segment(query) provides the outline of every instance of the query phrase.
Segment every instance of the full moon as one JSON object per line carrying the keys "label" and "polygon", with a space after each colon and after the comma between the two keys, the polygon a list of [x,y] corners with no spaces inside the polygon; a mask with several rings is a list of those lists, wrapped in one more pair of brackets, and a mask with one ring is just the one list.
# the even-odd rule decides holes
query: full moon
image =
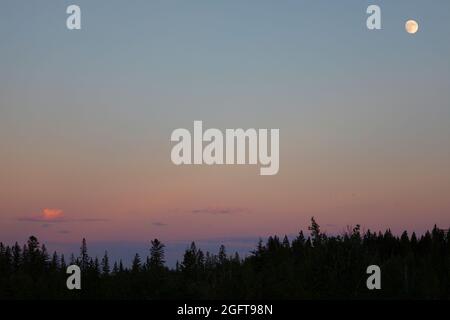
{"label": "full moon", "polygon": [[414,34],[418,31],[419,27],[418,23],[414,20],[408,20],[405,24],[405,28],[408,33],[410,34]]}

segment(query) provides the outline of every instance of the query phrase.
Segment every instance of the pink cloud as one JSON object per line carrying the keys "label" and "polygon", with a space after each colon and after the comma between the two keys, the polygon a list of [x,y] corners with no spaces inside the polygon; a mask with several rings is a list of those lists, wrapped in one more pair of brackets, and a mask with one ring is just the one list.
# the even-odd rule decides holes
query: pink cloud
{"label": "pink cloud", "polygon": [[48,223],[57,222],[62,222],[66,221],[63,210],[59,209],[45,208],[37,215],[19,218],[20,221],[37,222],[44,222]]}
{"label": "pink cloud", "polygon": [[73,218],[73,217],[69,219],[64,216],[64,211],[61,209],[44,208],[38,215],[28,216],[18,218],[19,221],[26,222],[35,222],[54,223],[58,223],[81,222],[105,222],[109,219],[97,218]]}
{"label": "pink cloud", "polygon": [[191,213],[197,214],[200,213],[216,215],[239,214],[248,212],[249,210],[245,208],[230,208],[226,207],[222,208],[218,207],[208,207],[206,208],[199,208],[191,210]]}
{"label": "pink cloud", "polygon": [[45,220],[50,220],[61,219],[63,216],[63,210],[59,209],[54,209],[44,208],[42,212],[42,218]]}

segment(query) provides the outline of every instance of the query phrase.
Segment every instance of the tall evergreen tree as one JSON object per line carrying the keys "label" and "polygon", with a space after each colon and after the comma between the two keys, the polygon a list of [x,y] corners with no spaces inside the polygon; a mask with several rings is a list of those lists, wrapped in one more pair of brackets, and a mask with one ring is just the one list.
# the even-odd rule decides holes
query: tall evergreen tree
{"label": "tall evergreen tree", "polygon": [[132,272],[135,273],[139,273],[141,270],[141,260],[139,254],[136,253],[133,260],[132,265]]}
{"label": "tall evergreen tree", "polygon": [[315,246],[319,245],[322,241],[322,235],[320,229],[320,227],[317,222],[316,222],[314,217],[312,217],[311,220],[311,226],[308,227],[308,228],[311,232],[312,242],[314,246]]}
{"label": "tall evergreen tree", "polygon": [[117,275],[119,272],[119,268],[117,262],[114,262],[113,269],[113,275]]}
{"label": "tall evergreen tree", "polygon": [[150,256],[148,264],[148,268],[150,269],[155,268],[161,268],[164,266],[165,260],[164,244],[163,244],[157,239],[151,240]]}
{"label": "tall evergreen tree", "polygon": [[107,251],[106,250],[102,259],[101,265],[102,273],[103,276],[107,276],[111,273],[110,272],[109,260]]}
{"label": "tall evergreen tree", "polygon": [[218,259],[220,264],[222,265],[226,263],[227,261],[226,249],[224,245],[221,245],[219,249]]}
{"label": "tall evergreen tree", "polygon": [[60,267],[63,272],[66,272],[67,267],[66,265],[65,258],[64,254],[61,254],[60,263]]}
{"label": "tall evergreen tree", "polygon": [[52,256],[52,259],[50,265],[51,269],[55,271],[59,269],[60,265],[59,257],[58,256],[56,251],[55,251]]}
{"label": "tall evergreen tree", "polygon": [[22,253],[20,245],[16,242],[15,241],[15,245],[14,245],[12,250],[13,260],[13,266],[12,266],[14,271],[17,272],[22,262]]}
{"label": "tall evergreen tree", "polygon": [[82,243],[82,245],[80,249],[80,258],[79,256],[80,263],[80,267],[83,271],[88,269],[90,260],[88,253],[87,247],[87,243],[85,238],[83,238]]}

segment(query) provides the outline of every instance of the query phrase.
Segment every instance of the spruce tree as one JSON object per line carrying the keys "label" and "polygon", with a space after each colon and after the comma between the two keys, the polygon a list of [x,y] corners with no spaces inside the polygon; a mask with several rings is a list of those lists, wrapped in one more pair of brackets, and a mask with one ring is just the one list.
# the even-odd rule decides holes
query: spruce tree
{"label": "spruce tree", "polygon": [[161,268],[164,266],[165,260],[164,244],[163,244],[157,239],[155,239],[151,241],[150,257],[149,262],[149,269],[156,268]]}
{"label": "spruce tree", "polygon": [[111,273],[110,272],[109,260],[107,251],[105,251],[105,253],[102,259],[101,265],[102,273],[103,276],[107,276]]}
{"label": "spruce tree", "polygon": [[89,257],[87,248],[87,244],[85,238],[83,238],[82,243],[82,245],[80,249],[80,258],[79,256],[80,262],[80,269],[84,271],[88,269],[89,265]]}
{"label": "spruce tree", "polygon": [[141,260],[139,254],[136,253],[133,260],[132,265],[132,272],[135,273],[139,273],[141,270]]}

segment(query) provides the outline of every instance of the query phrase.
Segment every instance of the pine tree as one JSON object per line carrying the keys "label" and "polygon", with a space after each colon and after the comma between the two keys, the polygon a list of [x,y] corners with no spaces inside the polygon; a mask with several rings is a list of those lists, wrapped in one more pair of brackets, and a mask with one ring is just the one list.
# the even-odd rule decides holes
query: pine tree
{"label": "pine tree", "polygon": [[76,260],[74,255],[72,252],[70,259],[70,265],[79,265],[78,261]]}
{"label": "pine tree", "polygon": [[287,236],[288,235],[285,235],[282,243],[283,248],[288,249],[290,248],[290,245],[289,240]]}
{"label": "pine tree", "polygon": [[23,251],[23,257],[24,267],[27,273],[34,279],[42,272],[41,257],[41,253],[39,247],[39,242],[36,237],[32,236],[28,239],[27,244]]}
{"label": "pine tree", "polygon": [[216,260],[217,260],[215,256],[210,254],[210,252],[206,252],[205,264],[205,268],[208,270],[213,270],[214,266],[215,268]]}
{"label": "pine tree", "polygon": [[60,267],[63,272],[65,272],[67,268],[65,260],[65,258],[64,254],[61,254],[60,263]]}
{"label": "pine tree", "polygon": [[49,256],[45,245],[44,243],[41,247],[40,257],[39,255],[39,257],[41,261],[44,266],[46,265],[49,259]]}
{"label": "pine tree", "polygon": [[30,255],[34,255],[38,253],[39,251],[39,243],[38,239],[34,236],[30,236],[27,243],[28,252]]}
{"label": "pine tree", "polygon": [[111,273],[110,272],[109,260],[107,251],[105,251],[105,253],[102,259],[101,265],[102,273],[103,276],[107,276]]}
{"label": "pine tree", "polygon": [[133,260],[132,265],[132,272],[135,273],[139,273],[141,270],[141,259],[139,255],[139,254],[136,253]]}
{"label": "pine tree", "polygon": [[204,264],[205,262],[204,258],[204,254],[201,250],[196,248],[195,242],[192,242],[190,248],[186,250],[183,259],[181,266],[181,270],[186,273],[189,277],[193,276],[194,277],[198,277],[200,272],[204,270]]}
{"label": "pine tree", "polygon": [[150,256],[148,268],[151,269],[157,268],[161,268],[164,266],[165,260],[164,244],[161,243],[158,239],[154,239],[151,243]]}
{"label": "pine tree", "polygon": [[0,280],[2,275],[7,275],[11,272],[12,266],[12,255],[11,250],[8,245],[5,247],[3,243],[0,242]]}
{"label": "pine tree", "polygon": [[239,256],[238,252],[235,252],[233,259],[233,263],[238,264],[242,263],[241,262],[240,256]]}
{"label": "pine tree", "polygon": [[6,266],[6,274],[9,274],[12,270],[12,265],[13,259],[12,250],[8,245],[5,250],[4,257],[4,262]]}
{"label": "pine tree", "polygon": [[80,267],[83,271],[88,269],[89,265],[89,257],[87,249],[87,244],[85,238],[83,238],[82,243],[82,245],[80,249]]}
{"label": "pine tree", "polygon": [[98,257],[95,257],[93,266],[93,270],[96,275],[99,275],[100,273],[100,263]]}
{"label": "pine tree", "polygon": [[259,238],[256,249],[250,252],[256,257],[262,256],[265,250],[264,243],[263,245],[263,240],[260,238]]}
{"label": "pine tree", "polygon": [[13,259],[12,263],[13,271],[17,272],[19,269],[21,265],[22,261],[21,248],[17,242],[16,242],[12,250]]}
{"label": "pine tree", "polygon": [[51,269],[55,271],[55,270],[59,269],[60,265],[59,263],[59,259],[56,251],[55,251],[52,256],[52,259],[50,265]]}
{"label": "pine tree", "polygon": [[117,262],[114,262],[113,269],[113,274],[116,275],[119,273],[119,270]]}
{"label": "pine tree", "polygon": [[194,270],[195,270],[197,263],[197,249],[195,243],[196,242],[192,242],[190,248],[185,251],[181,265],[181,270],[185,272],[190,272]]}
{"label": "pine tree", "polygon": [[227,261],[226,249],[224,245],[221,245],[219,249],[218,260],[220,265],[224,265]]}
{"label": "pine tree", "polygon": [[320,230],[320,226],[316,222],[314,217],[312,217],[311,220],[311,226],[307,228],[311,231],[311,233],[312,241],[314,246],[316,246],[320,244],[322,240],[322,235]]}

